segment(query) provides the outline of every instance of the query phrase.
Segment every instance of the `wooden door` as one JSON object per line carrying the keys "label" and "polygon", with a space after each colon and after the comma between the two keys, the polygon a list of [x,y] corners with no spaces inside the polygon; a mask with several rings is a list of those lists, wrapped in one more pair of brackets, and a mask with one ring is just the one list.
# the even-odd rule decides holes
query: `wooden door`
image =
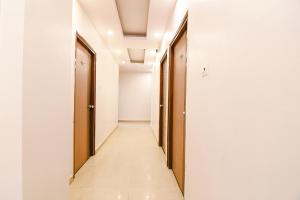
{"label": "wooden door", "polygon": [[173,92],[172,107],[172,169],[182,192],[184,191],[184,183],[185,161],[185,112],[186,90],[186,63],[187,41],[187,32],[185,31],[174,45],[173,52],[173,89],[172,94]]}
{"label": "wooden door", "polygon": [[88,49],[85,48],[81,43],[77,42],[76,47],[76,58],[75,81],[75,103],[74,132],[74,174],[82,167],[89,158],[91,153],[90,150],[91,142],[90,133],[91,129],[90,124],[90,108],[89,108],[91,100],[91,72],[92,56]]}
{"label": "wooden door", "polygon": [[167,58],[166,56],[163,60],[163,61],[161,64],[161,71],[160,93],[160,145],[165,153],[167,153],[167,141],[168,137],[167,133],[168,115],[167,111],[168,103],[168,71]]}

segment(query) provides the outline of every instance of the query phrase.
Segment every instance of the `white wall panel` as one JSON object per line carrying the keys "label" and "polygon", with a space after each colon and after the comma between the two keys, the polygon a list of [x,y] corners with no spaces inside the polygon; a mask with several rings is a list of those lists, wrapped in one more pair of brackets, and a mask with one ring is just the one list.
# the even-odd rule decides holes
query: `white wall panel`
{"label": "white wall panel", "polygon": [[131,72],[121,71],[120,74],[119,107],[119,120],[140,121],[150,121],[151,111],[151,95],[152,75],[151,73],[135,72]]}
{"label": "white wall panel", "polygon": [[22,200],[22,85],[23,51],[24,19],[24,0],[0,0],[0,57],[1,61],[0,68],[0,147],[0,175],[2,183],[0,189],[0,199],[18,200]]}

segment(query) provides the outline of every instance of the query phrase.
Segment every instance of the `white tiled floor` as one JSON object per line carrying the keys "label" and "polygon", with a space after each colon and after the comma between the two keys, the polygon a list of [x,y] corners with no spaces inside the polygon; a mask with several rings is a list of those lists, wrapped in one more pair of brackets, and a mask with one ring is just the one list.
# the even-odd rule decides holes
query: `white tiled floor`
{"label": "white tiled floor", "polygon": [[70,188],[70,200],[184,200],[179,189],[173,174],[167,167],[161,148],[159,148],[149,125],[147,124],[126,124],[122,123],[119,127],[95,156],[90,159],[80,170]]}

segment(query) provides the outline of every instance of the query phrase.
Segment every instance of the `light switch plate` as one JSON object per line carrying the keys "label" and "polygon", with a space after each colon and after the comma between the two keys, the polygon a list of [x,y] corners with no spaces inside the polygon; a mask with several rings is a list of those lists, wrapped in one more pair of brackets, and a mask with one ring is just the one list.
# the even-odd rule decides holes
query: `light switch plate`
{"label": "light switch plate", "polygon": [[208,69],[207,65],[203,65],[202,67],[201,65],[201,72],[202,70],[201,74],[202,72],[202,77],[204,77],[208,76]]}

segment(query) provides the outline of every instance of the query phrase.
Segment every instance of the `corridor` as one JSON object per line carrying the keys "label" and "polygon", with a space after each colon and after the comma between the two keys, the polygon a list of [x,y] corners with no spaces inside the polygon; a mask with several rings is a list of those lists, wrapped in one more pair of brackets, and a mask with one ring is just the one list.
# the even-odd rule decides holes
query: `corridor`
{"label": "corridor", "polygon": [[300,200],[300,0],[104,0],[0,0],[0,57],[2,62],[0,68],[0,200]]}
{"label": "corridor", "polygon": [[146,123],[120,123],[118,127],[115,131],[96,154],[95,156],[90,158],[86,164],[80,169],[76,176],[74,181],[70,186],[70,200],[183,200],[182,195],[179,189],[173,174],[167,167],[165,161],[162,150],[158,147],[157,142],[152,132],[150,125]]}

